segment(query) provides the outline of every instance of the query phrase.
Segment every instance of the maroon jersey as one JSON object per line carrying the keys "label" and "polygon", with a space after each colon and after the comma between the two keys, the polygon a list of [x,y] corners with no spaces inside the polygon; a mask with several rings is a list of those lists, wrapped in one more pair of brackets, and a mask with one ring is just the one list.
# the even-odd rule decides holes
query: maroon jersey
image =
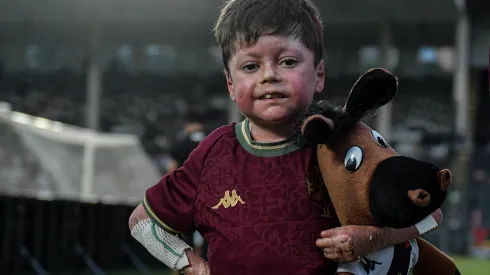
{"label": "maroon jersey", "polygon": [[317,168],[313,154],[317,151],[311,146],[307,146],[301,140],[272,143],[260,143],[252,141],[249,130],[249,121],[222,127],[216,130],[203,140],[191,154],[181,168],[163,177],[160,182],[147,191],[144,205],[150,217],[166,230],[177,233],[190,233],[195,230],[199,231],[209,243],[208,257],[212,275],[269,274],[322,275],[335,274],[336,264],[327,260],[320,249],[315,246],[315,242],[320,236],[320,231],[339,226],[338,222]]}

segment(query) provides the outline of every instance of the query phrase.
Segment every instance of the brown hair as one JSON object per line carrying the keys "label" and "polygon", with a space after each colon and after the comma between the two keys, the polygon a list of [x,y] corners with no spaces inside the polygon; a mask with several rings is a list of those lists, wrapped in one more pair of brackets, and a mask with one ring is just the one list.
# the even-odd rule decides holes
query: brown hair
{"label": "brown hair", "polygon": [[229,0],[221,9],[219,17],[214,26],[214,34],[221,49],[223,62],[226,70],[228,71],[228,62],[235,50],[235,44],[237,41],[241,44],[249,46],[254,45],[261,36],[270,35],[293,36],[298,37],[308,49],[314,53],[315,67],[323,57],[323,28],[319,12],[311,0]]}

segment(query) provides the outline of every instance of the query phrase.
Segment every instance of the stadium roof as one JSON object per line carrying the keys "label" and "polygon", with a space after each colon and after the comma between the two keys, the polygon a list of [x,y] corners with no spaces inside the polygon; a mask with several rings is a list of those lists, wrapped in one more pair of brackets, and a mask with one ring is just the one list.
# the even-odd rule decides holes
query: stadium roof
{"label": "stadium roof", "polygon": [[[52,0],[18,0],[14,1],[1,1],[0,6],[0,42],[11,41],[15,43],[39,43],[43,41],[55,41],[59,43],[86,43],[89,39],[92,28],[101,28],[106,43],[114,44],[121,43],[162,43],[186,46],[199,45],[211,45],[215,43],[210,31],[216,18],[221,0],[87,0],[80,1]],[[453,28],[457,12],[453,1],[443,0],[373,0],[369,1],[357,0],[316,0],[325,22],[327,37],[335,37],[326,43],[331,45],[339,41],[343,43],[347,40],[353,42],[371,40],[376,44],[378,40],[379,26],[382,21],[392,22],[395,33],[394,40],[405,44],[416,40],[433,42],[433,44],[453,42]]]}

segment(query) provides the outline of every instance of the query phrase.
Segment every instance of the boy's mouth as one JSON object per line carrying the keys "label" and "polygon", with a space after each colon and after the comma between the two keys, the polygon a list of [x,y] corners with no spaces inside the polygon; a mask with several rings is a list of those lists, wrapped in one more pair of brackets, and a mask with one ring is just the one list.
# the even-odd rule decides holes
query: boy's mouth
{"label": "boy's mouth", "polygon": [[283,94],[278,92],[272,92],[274,93],[269,93],[264,95],[259,98],[260,100],[277,99],[285,98],[287,97]]}

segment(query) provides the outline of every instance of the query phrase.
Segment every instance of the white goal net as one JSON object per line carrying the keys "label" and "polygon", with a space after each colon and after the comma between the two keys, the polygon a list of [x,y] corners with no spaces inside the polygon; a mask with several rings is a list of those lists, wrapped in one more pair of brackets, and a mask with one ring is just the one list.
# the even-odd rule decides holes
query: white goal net
{"label": "white goal net", "polygon": [[132,135],[98,133],[85,128],[76,127],[49,120],[20,113],[10,111],[7,104],[0,106],[0,193],[21,196],[33,196],[43,198],[53,198],[91,200],[106,202],[128,203],[132,204],[141,201],[147,188],[155,184],[160,178],[159,173],[142,147],[138,138]]}

